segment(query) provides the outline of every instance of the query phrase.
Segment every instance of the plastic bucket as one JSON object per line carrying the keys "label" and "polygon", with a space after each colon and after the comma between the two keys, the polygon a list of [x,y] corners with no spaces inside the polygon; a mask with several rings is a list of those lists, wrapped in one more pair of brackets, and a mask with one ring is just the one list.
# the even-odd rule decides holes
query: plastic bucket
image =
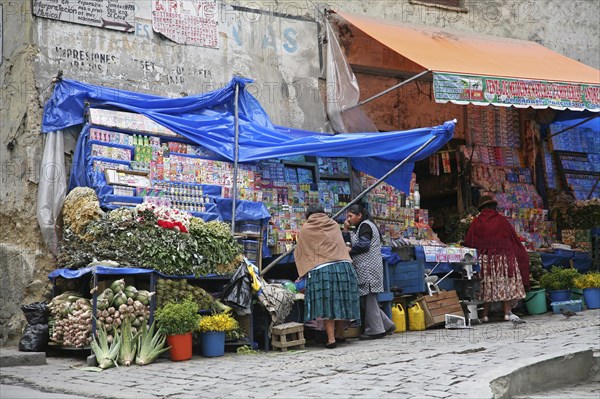
{"label": "plastic bucket", "polygon": [[224,355],[225,341],[225,332],[221,331],[213,331],[201,333],[201,352],[202,356],[207,357],[218,357]]}
{"label": "plastic bucket", "polygon": [[584,306],[585,306],[585,304],[583,294],[583,290],[581,289],[574,288],[572,289],[571,290],[571,295],[570,300],[581,300]]}
{"label": "plastic bucket", "polygon": [[587,288],[583,290],[583,294],[585,301],[585,303],[588,309],[596,309],[600,308],[600,288]]}
{"label": "plastic bucket", "polygon": [[167,344],[171,347],[169,351],[171,361],[181,361],[188,360],[192,358],[192,333],[176,335],[167,335]]}
{"label": "plastic bucket", "polygon": [[546,300],[545,289],[540,289],[527,292],[525,300],[525,303],[528,313],[532,315],[543,314],[547,312],[547,307]]}
{"label": "plastic bucket", "polygon": [[567,289],[568,290],[558,290],[548,291],[548,295],[550,299],[551,302],[556,302],[567,301],[569,300],[571,295],[571,291]]}

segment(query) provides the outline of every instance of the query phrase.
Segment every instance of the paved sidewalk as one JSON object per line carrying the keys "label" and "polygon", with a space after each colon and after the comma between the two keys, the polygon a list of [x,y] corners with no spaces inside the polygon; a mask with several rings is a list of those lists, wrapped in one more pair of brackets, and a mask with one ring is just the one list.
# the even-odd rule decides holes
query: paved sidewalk
{"label": "paved sidewalk", "polygon": [[[85,366],[85,359],[49,357],[46,365],[0,368],[0,397],[4,399],[25,397],[8,390],[6,385],[18,385],[42,392],[74,395],[83,398],[259,398],[428,398],[462,397],[467,398],[493,397],[490,382],[521,367],[548,358],[590,349],[600,353],[600,310],[587,310],[567,320],[561,315],[548,314],[524,318],[528,322],[515,328],[510,322],[499,322],[480,325],[471,330],[428,330],[420,332],[406,332],[371,341],[350,340],[333,351],[311,345],[304,351],[293,351],[285,353],[263,352],[257,355],[238,355],[231,352],[220,358],[203,358],[197,355],[191,361],[177,362],[161,359],[151,365],[115,368],[99,372],[88,372],[75,369],[71,366]],[[579,397],[598,394],[597,385],[581,384]],[[548,386],[538,387],[540,391],[557,392],[551,381]],[[540,396],[526,395],[521,397],[553,397],[546,394]]]}

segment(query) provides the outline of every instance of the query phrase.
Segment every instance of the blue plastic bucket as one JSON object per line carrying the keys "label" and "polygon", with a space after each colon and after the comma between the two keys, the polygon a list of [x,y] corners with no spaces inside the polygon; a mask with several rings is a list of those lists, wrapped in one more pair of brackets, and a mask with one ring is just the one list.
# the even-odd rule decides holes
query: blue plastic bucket
{"label": "blue plastic bucket", "polygon": [[202,356],[207,357],[218,357],[224,355],[225,341],[225,332],[221,331],[213,332],[207,332],[201,333],[201,352]]}
{"label": "blue plastic bucket", "polygon": [[570,299],[571,295],[571,291],[569,290],[556,290],[552,291],[548,291],[548,294],[551,302],[556,302],[567,301]]}
{"label": "blue plastic bucket", "polygon": [[546,289],[540,289],[538,290],[534,290],[527,292],[526,297],[524,301],[528,312],[531,315],[543,314],[547,312],[546,296],[545,295]]}
{"label": "blue plastic bucket", "polygon": [[589,309],[596,309],[600,308],[600,288],[587,288],[583,290],[583,291],[586,307]]}

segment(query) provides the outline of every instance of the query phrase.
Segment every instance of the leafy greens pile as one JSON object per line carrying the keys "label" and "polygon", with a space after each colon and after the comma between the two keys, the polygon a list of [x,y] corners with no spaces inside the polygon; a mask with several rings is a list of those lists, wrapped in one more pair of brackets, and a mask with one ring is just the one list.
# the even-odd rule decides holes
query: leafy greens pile
{"label": "leafy greens pile", "polygon": [[149,210],[139,211],[119,208],[96,220],[89,222],[83,231],[75,231],[65,226],[58,263],[60,267],[76,269],[86,266],[94,260],[112,260],[124,267],[134,267],[152,269],[168,275],[190,275],[201,276],[211,274],[228,274],[233,272],[241,262],[243,249],[231,234],[228,224],[216,221],[206,222],[198,218],[192,218],[189,233],[182,233],[177,230],[158,227],[156,216]]}

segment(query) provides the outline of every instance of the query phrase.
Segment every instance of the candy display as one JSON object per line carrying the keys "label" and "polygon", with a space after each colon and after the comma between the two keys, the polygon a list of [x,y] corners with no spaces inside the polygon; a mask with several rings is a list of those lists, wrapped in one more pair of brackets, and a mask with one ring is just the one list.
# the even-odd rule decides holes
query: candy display
{"label": "candy display", "polygon": [[470,106],[467,106],[467,126],[469,127],[466,132],[467,140],[470,143],[474,143],[478,146],[507,147],[515,149],[520,148],[519,121],[519,111],[511,108]]}
{"label": "candy display", "polygon": [[[543,209],[543,201],[534,186],[531,170],[523,167],[524,163],[520,140],[518,110],[488,107],[474,107],[468,106],[467,111],[468,127],[467,131],[468,145],[461,147],[461,151],[467,159],[472,155],[471,173],[472,183],[484,191],[494,192],[498,203],[498,211],[506,216],[517,232],[527,243],[529,249],[536,249],[542,246],[549,246],[556,238],[556,227],[554,222],[548,220],[548,211]],[[546,173],[546,180],[554,186],[555,174],[551,156],[544,158]]]}

